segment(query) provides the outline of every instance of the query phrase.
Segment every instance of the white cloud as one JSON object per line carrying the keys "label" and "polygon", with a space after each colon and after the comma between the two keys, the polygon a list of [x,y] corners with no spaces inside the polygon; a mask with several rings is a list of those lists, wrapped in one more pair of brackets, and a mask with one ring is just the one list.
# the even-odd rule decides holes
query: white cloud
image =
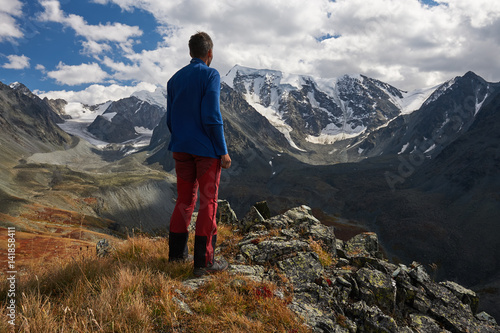
{"label": "white cloud", "polygon": [[137,91],[146,90],[153,92],[157,86],[146,82],[141,82],[132,86],[125,86],[114,84],[107,86],[96,84],[94,84],[81,91],[55,91],[45,92],[35,91],[33,92],[42,98],[46,97],[50,99],[55,99],[59,98],[64,99],[70,103],[72,102],[76,102],[89,105],[94,105],[111,100],[117,100],[128,97]]}
{"label": "white cloud", "polygon": [[56,80],[60,84],[72,85],[76,85],[90,83],[99,83],[104,81],[109,75],[104,71],[100,67],[97,63],[87,64],[73,65],[67,65],[61,62],[57,65],[57,70],[48,72],[47,76]]}
{"label": "white cloud", "polygon": [[[293,73],[308,74],[325,77],[332,77],[350,73],[361,73],[390,83],[402,89],[411,89],[439,83],[470,70],[489,79],[500,79],[500,58],[493,56],[500,52],[500,2],[487,0],[458,0],[438,1],[438,6],[427,7],[417,0],[338,0],[334,2],[326,0],[311,0],[306,3],[296,0],[213,1],[205,0],[194,1],[132,0],[93,0],[101,4],[117,4],[124,10],[132,11],[135,7],[150,12],[161,25],[158,30],[165,32],[165,42],[158,50],[127,55],[134,64],[115,67],[117,78],[136,75],[149,80],[140,69],[147,68],[156,68],[156,83],[171,75],[175,70],[188,62],[187,43],[189,36],[199,30],[207,31],[213,38],[215,45],[213,66],[224,74],[235,64],[259,68],[271,68]],[[151,59],[159,54],[163,56],[156,64]],[[108,59],[108,64],[116,62]]]}
{"label": "white cloud", "polygon": [[19,26],[16,21],[15,17],[18,17],[22,15],[22,2],[18,0],[0,0],[0,42],[10,39],[15,38],[20,38],[24,36]]}
{"label": "white cloud", "polygon": [[30,58],[29,58],[24,55],[19,56],[17,55],[10,55],[6,57],[8,58],[9,62],[2,65],[3,68],[10,69],[15,69],[19,70],[23,69],[28,68],[30,67],[29,60],[30,62]]}
{"label": "white cloud", "polygon": [[473,27],[478,28],[484,27],[490,25],[499,19],[500,15],[500,2],[488,0],[437,0],[441,3],[447,5],[451,12],[468,19]]}
{"label": "white cloud", "polygon": [[[218,1],[206,0],[187,1],[181,0],[92,0],[96,4],[107,5],[116,4],[126,11],[143,10],[154,16],[158,25],[155,31],[163,36],[163,41],[151,50],[134,51],[143,33],[140,27],[116,23],[89,25],[82,16],[62,12],[59,1],[51,0],[39,0],[45,10],[38,18],[44,21],[57,22],[73,29],[77,35],[84,37],[81,53],[95,57],[94,63],[71,66],[61,63],[47,75],[62,84],[141,82],[164,85],[174,72],[189,62],[188,43],[189,37],[198,30],[209,32],[215,42],[213,66],[223,75],[235,64],[258,68],[269,68],[291,73],[315,75],[321,77],[334,77],[349,73],[367,75],[408,90],[434,85],[471,70],[491,81],[500,81],[500,33],[500,2],[485,0],[437,0],[438,6],[427,6],[416,0],[311,0],[306,3],[296,0],[222,0]],[[93,85],[82,92],[64,92],[69,96],[90,100],[89,91],[96,93],[99,99],[113,99],[119,86]],[[128,92],[131,87],[125,86],[121,92]]]}
{"label": "white cloud", "polygon": [[42,64],[37,64],[35,67],[36,70],[38,70],[44,74],[46,74],[47,71],[46,70],[45,66],[41,65]]}
{"label": "white cloud", "polygon": [[126,44],[130,44],[130,38],[138,37],[142,35],[142,30],[137,26],[131,26],[117,22],[113,23],[108,22],[105,24],[92,25],[88,24],[82,16],[71,14],[66,14],[61,10],[59,1],[55,0],[40,0],[40,4],[44,7],[44,11],[39,15],[38,19],[42,21],[61,23],[65,26],[73,29],[77,35],[81,36],[87,39],[83,44],[84,52],[97,54],[110,49],[109,45],[96,43],[99,42],[113,42]]}
{"label": "white cloud", "polygon": [[94,55],[96,56],[101,54],[104,52],[108,52],[112,49],[110,45],[105,43],[99,43],[92,40],[87,40],[89,41],[83,41],[82,44],[83,48],[82,52],[83,54]]}
{"label": "white cloud", "polygon": [[22,15],[22,2],[18,0],[0,0],[0,12],[3,12],[11,15],[18,16]]}
{"label": "white cloud", "polygon": [[[170,76],[172,71],[178,69],[171,66],[174,62],[173,58],[179,57],[179,54],[175,54],[170,47],[158,47],[157,49],[149,51],[143,51],[140,53],[127,55],[126,57],[130,62],[127,64],[121,61],[116,61],[108,57],[104,58],[102,63],[114,71],[113,78],[117,80],[135,80],[149,82],[156,84],[166,84],[166,82]],[[184,58],[184,63],[179,63],[179,65],[186,65],[189,58],[187,52],[180,58]]]}

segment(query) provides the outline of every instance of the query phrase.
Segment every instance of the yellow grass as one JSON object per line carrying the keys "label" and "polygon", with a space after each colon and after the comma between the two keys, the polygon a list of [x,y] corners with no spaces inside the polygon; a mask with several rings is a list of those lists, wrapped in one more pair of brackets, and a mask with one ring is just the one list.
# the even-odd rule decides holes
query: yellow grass
{"label": "yellow grass", "polygon": [[[29,267],[29,274],[18,276],[16,288],[16,332],[48,333],[55,332],[285,332],[311,332],[287,307],[287,301],[274,296],[275,286],[269,283],[258,283],[241,276],[223,273],[208,277],[199,289],[191,289],[182,283],[192,277],[192,263],[168,263],[168,242],[162,238],[151,238],[140,236],[115,243],[116,250],[108,258],[97,258],[93,255],[83,255],[72,258],[56,259],[50,262],[42,261]],[[0,332],[10,332],[6,305],[8,286],[3,280],[0,289]],[[219,227],[219,239],[226,244],[235,244],[234,235],[229,228]],[[226,246],[224,251],[232,252],[234,248]],[[185,304],[189,310],[182,309]]]}

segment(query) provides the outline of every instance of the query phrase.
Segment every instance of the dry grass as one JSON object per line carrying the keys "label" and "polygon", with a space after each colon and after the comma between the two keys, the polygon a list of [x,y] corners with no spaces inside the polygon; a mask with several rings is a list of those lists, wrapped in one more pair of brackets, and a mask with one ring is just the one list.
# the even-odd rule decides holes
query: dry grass
{"label": "dry grass", "polygon": [[335,263],[334,259],[331,254],[326,251],[322,245],[322,242],[313,240],[311,236],[309,240],[309,241],[311,249],[317,254],[318,254],[319,260],[323,267],[327,267],[331,266]]}
{"label": "dry grass", "polygon": [[[192,263],[169,263],[167,241],[162,238],[151,238],[140,236],[117,243],[113,255],[106,258],[82,255],[74,258],[56,259],[48,263],[44,261],[30,267],[30,274],[18,276],[16,295],[17,307],[15,332],[49,333],[54,332],[310,332],[288,308],[286,301],[274,296],[275,285],[267,283],[257,283],[243,277],[224,273],[208,277],[199,289],[194,290],[184,285],[183,281],[192,278]],[[0,332],[9,331],[6,313],[7,287],[3,280],[0,289],[1,310],[0,317]],[[235,237],[230,229],[221,226],[218,236],[222,243],[231,244],[231,239]],[[224,251],[232,251],[231,246],[226,246]],[[191,249],[194,241],[190,240]]]}

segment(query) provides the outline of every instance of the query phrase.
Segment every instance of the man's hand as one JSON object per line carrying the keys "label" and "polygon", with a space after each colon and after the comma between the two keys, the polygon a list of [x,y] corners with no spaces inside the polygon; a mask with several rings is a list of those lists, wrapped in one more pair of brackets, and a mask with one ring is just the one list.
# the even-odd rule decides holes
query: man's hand
{"label": "man's hand", "polygon": [[221,162],[222,168],[227,169],[231,166],[231,159],[229,155],[230,154],[226,154],[221,156]]}

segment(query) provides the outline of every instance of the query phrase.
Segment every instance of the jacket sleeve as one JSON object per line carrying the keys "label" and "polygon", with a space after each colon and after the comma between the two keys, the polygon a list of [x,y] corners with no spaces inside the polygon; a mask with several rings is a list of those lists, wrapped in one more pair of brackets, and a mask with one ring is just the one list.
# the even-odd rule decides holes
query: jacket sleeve
{"label": "jacket sleeve", "polygon": [[169,87],[170,85],[170,80],[167,84],[167,104],[166,111],[167,109],[166,116],[166,120],[169,131],[170,131],[171,134],[172,132],[171,122],[172,100],[171,101],[172,94]]}
{"label": "jacket sleeve", "polygon": [[228,153],[224,135],[223,122],[220,107],[220,74],[214,70],[209,77],[207,88],[201,102],[201,114],[203,126],[213,145],[216,155],[220,156]]}

